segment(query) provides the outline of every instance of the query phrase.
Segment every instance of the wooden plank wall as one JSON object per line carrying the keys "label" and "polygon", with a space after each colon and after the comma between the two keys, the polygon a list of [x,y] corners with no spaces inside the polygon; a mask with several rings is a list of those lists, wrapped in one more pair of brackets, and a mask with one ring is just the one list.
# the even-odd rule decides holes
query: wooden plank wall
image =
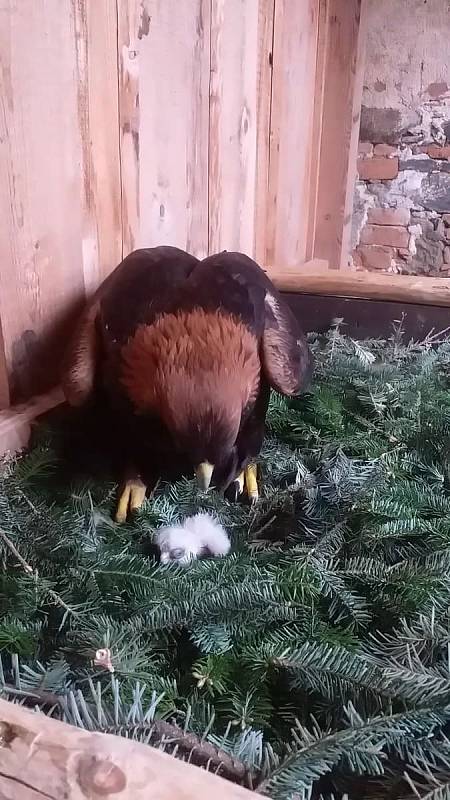
{"label": "wooden plank wall", "polygon": [[211,36],[210,126],[209,131],[209,248],[212,253],[225,249],[238,250],[254,256],[255,229],[256,177],[257,165],[261,157],[268,164],[269,130],[269,118],[258,116],[258,99],[261,94],[270,97],[270,87],[261,82],[262,63],[268,60],[272,49],[273,3],[257,0],[252,3],[244,3],[240,0],[215,0],[212,5]]}
{"label": "wooden plank wall", "polygon": [[270,264],[284,264],[288,270],[305,261],[306,254],[311,157],[315,144],[312,139],[313,129],[319,7],[317,0],[276,0],[275,11],[271,125],[266,251],[265,263]]}
{"label": "wooden plank wall", "polygon": [[210,45],[210,0],[118,0],[119,20],[119,54],[121,75],[119,107],[122,150],[122,202],[124,250],[128,252],[137,247],[168,243],[188,250],[202,257],[208,253],[208,141]]}
{"label": "wooden plank wall", "polygon": [[350,248],[350,234],[359,132],[364,63],[365,28],[367,19],[367,0],[320,0],[326,10],[321,18],[320,45],[318,52],[323,61],[317,73],[316,97],[320,104],[320,148],[317,153],[318,162],[320,166],[317,181],[314,213],[312,250],[314,257],[326,260],[334,270],[347,267]]}
{"label": "wooden plank wall", "polygon": [[[58,360],[74,315],[85,298],[126,253],[137,247],[171,243],[201,256],[223,249],[237,249],[257,258],[258,262],[292,270],[308,258],[337,250],[327,246],[328,238],[342,238],[342,188],[351,133],[345,126],[345,153],[336,141],[339,166],[333,167],[329,148],[332,115],[353,102],[360,0],[115,0],[0,0],[0,387],[0,408],[51,388],[57,380]],[[338,212],[328,233],[329,204],[321,161],[331,170]]]}
{"label": "wooden plank wall", "polygon": [[0,317],[9,394],[14,402],[47,389],[57,381],[57,365],[69,325],[85,296],[121,257],[120,217],[120,172],[117,117],[117,21],[110,0],[98,0],[86,4],[69,0],[0,0]]}

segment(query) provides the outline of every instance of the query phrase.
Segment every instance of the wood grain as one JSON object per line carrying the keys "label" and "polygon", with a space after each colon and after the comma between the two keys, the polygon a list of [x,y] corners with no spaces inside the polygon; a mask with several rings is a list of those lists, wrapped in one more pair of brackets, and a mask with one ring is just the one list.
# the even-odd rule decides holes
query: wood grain
{"label": "wood grain", "polygon": [[314,145],[312,139],[318,27],[318,0],[277,0],[275,6],[270,157],[267,221],[266,263],[278,263],[290,268],[304,261],[306,256],[311,159]]}
{"label": "wood grain", "polygon": [[270,82],[266,82],[265,65],[270,68],[269,59],[271,47],[271,22],[273,18],[273,0],[255,0],[249,3],[238,0],[212,0],[211,37],[210,123],[209,132],[209,252],[214,253],[225,249],[239,251],[253,257],[255,248],[256,196],[256,170],[265,170],[264,151],[268,152],[269,128]]}
{"label": "wood grain", "polygon": [[293,271],[269,267],[266,272],[280,291],[290,292],[395,301],[427,305],[450,306],[450,281],[445,278],[383,274],[331,269],[306,265]]}
{"label": "wood grain", "polygon": [[28,446],[33,425],[41,416],[64,402],[64,395],[61,388],[57,387],[50,392],[36,397],[24,404],[19,405],[0,412],[0,457],[17,452]]}
{"label": "wood grain", "polygon": [[122,256],[122,237],[119,145],[117,50],[118,21],[115,2],[108,0],[78,0],[74,3],[77,69],[78,117],[81,136],[83,179],[82,253],[84,282],[87,295],[92,294],[100,283],[119,262]]}
{"label": "wood grain", "polygon": [[339,269],[347,267],[350,247],[350,230],[354,187],[356,176],[356,164],[364,64],[365,27],[367,10],[367,0],[328,0],[325,67],[323,76],[324,86],[320,150],[320,159],[313,255],[328,260],[329,264]]}
{"label": "wood grain", "polygon": [[359,139],[361,116],[361,108],[365,68],[368,20],[369,0],[360,0],[359,13],[359,26],[357,36],[355,59],[352,63],[350,73],[353,80],[351,111],[351,125],[348,145],[347,172],[344,190],[344,206],[341,251],[339,264],[341,269],[347,269],[351,264],[351,232],[355,186],[357,178],[357,163]]}
{"label": "wood grain", "polygon": [[139,245],[140,237],[139,171],[140,119],[139,76],[139,35],[142,39],[141,17],[147,20],[146,13],[136,0],[117,0],[118,26],[118,40],[117,49],[119,76],[119,97],[118,101],[121,199],[122,245],[122,256],[125,256]]}
{"label": "wood grain", "polygon": [[[1,317],[0,319],[0,411],[9,407],[10,403],[10,396],[8,372],[6,358],[5,345],[1,323]],[[1,275],[0,280],[1,282]]]}
{"label": "wood grain", "polygon": [[0,774],[0,795],[3,800],[62,800],[85,800],[89,798],[117,798],[121,800],[208,800],[249,800],[258,796],[199,768],[180,761],[152,747],[123,738],[79,729],[25,709],[19,705],[0,700],[0,719],[2,738],[7,744],[2,747],[2,764]]}
{"label": "wood grain", "polygon": [[[0,233],[1,292],[0,313],[9,383],[13,402],[49,388],[57,381],[58,362],[72,315],[84,298],[86,282],[89,288],[96,283],[116,254],[117,228],[113,197],[109,190],[117,175],[118,155],[114,147],[114,133],[107,130],[114,115],[107,107],[117,88],[113,72],[104,53],[109,49],[106,17],[100,13],[105,4],[103,0],[87,16],[82,0],[2,0],[0,27],[0,208],[2,222]],[[89,66],[89,43],[102,52],[103,72],[100,76],[94,62]],[[111,144],[100,159],[104,141],[109,135]],[[110,169],[112,174],[105,190],[104,179]],[[95,124],[102,125],[100,132],[92,130]]]}
{"label": "wood grain", "polygon": [[206,256],[208,248],[208,145],[210,4],[209,0],[128,0],[119,0],[119,51],[121,66],[120,109],[123,195],[124,247],[125,253],[136,247],[169,244],[181,247],[198,256]]}
{"label": "wood grain", "polygon": [[255,222],[254,255],[255,260],[261,264],[265,263],[266,257],[266,226],[268,214],[270,156],[270,124],[272,105],[273,51],[274,18],[275,14],[275,0],[263,0],[259,5],[258,36],[258,50],[259,54],[257,78],[257,138],[255,204]]}
{"label": "wood grain", "polygon": [[[81,254],[82,225],[80,174],[81,158],[75,73],[75,30],[71,3],[65,0],[60,3],[37,0],[23,3],[8,2],[0,18],[0,95],[1,111],[0,204],[2,224],[0,228],[0,262],[2,266],[2,285],[0,309],[8,369],[13,396],[25,396],[32,384],[55,380],[53,350],[54,340],[47,348],[44,342],[52,339],[52,329],[61,311],[72,299],[79,300],[85,295]],[[37,364],[46,361],[45,372]]]}
{"label": "wood grain", "polygon": [[327,62],[329,27],[329,6],[330,0],[318,0],[319,4],[318,15],[318,30],[316,59],[315,86],[313,102],[313,115],[312,148],[310,170],[310,182],[308,212],[308,223],[305,253],[305,257],[308,261],[314,257],[316,233],[318,218],[318,203],[320,172],[320,159],[325,90],[325,73]]}

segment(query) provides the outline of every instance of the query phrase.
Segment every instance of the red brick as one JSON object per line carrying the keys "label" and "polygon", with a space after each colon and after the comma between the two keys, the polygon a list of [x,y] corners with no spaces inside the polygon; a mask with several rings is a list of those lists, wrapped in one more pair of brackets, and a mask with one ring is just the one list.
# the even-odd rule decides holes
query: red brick
{"label": "red brick", "polygon": [[409,209],[403,208],[371,208],[368,212],[368,222],[373,224],[386,225],[407,226],[410,222],[410,213]]}
{"label": "red brick", "polygon": [[372,245],[381,245],[408,249],[409,241],[409,233],[406,228],[398,226],[369,225],[364,226],[362,231],[360,240],[361,244]]}
{"label": "red brick", "polygon": [[373,154],[373,150],[374,148],[372,143],[368,142],[359,142],[358,148],[358,152],[360,155],[364,155],[368,156]]}
{"label": "red brick", "polygon": [[385,270],[391,268],[391,263],[395,250],[391,247],[372,245],[373,246],[363,245],[359,245],[357,251],[361,259],[362,265],[368,270]]}
{"label": "red brick", "polygon": [[387,144],[377,144],[374,149],[374,156],[382,156],[391,157],[397,154],[397,148]]}
{"label": "red brick", "polygon": [[399,162],[398,157],[391,158],[379,157],[374,157],[370,159],[358,159],[358,171],[360,179],[365,180],[389,180],[397,177],[399,168]]}
{"label": "red brick", "polygon": [[352,251],[352,260],[353,266],[357,269],[361,269],[363,265],[361,255],[358,250],[359,249],[356,249]]}
{"label": "red brick", "polygon": [[427,152],[430,157],[434,159],[439,159],[450,160],[450,145],[445,146],[431,145],[427,148]]}

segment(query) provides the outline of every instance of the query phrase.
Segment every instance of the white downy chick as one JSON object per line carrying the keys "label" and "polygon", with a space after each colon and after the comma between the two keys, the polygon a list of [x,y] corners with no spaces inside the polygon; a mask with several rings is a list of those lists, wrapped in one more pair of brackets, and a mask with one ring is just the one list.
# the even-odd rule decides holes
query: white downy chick
{"label": "white downy chick", "polygon": [[184,565],[206,554],[214,556],[225,556],[230,550],[230,542],[227,534],[223,526],[207,513],[201,513],[187,518],[180,524],[163,528],[157,532],[155,541],[160,551],[160,563],[175,562]]}

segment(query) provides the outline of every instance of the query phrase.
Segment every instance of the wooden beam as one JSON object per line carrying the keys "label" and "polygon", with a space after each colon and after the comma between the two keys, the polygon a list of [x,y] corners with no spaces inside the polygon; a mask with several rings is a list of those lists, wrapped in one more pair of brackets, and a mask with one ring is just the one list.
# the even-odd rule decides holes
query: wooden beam
{"label": "wooden beam", "polygon": [[[254,255],[256,204],[259,199],[255,191],[260,169],[263,173],[268,160],[269,133],[268,128],[268,108],[271,91],[262,91],[261,81],[265,79],[269,60],[268,55],[272,44],[273,0],[256,0],[250,3],[239,0],[211,0],[211,45],[209,125],[209,253],[215,253],[225,249],[242,252],[250,256]],[[264,129],[258,129],[261,123]]]}
{"label": "wooden beam", "polygon": [[330,0],[319,0],[317,45],[313,113],[312,147],[311,154],[310,177],[307,236],[305,254],[306,259],[312,259],[314,255],[317,222],[318,218],[318,201],[320,181],[320,165],[322,129],[324,114],[325,82],[327,62],[329,27],[329,8]]}
{"label": "wooden beam", "polygon": [[4,411],[0,412],[0,457],[10,453],[18,452],[29,444],[32,425],[42,415],[64,402],[64,396],[61,388],[57,387],[50,392],[40,396],[35,397],[27,403],[13,407]]}
{"label": "wooden beam", "polygon": [[119,108],[121,131],[122,200],[123,245],[125,254],[136,248],[168,244],[180,247],[200,257],[206,257],[208,250],[208,163],[211,0],[163,0],[117,0],[119,20],[119,57],[120,67]]}
{"label": "wooden beam", "polygon": [[325,57],[319,50],[316,74],[316,112],[315,133],[320,136],[320,152],[316,194],[312,202],[316,204],[314,219],[309,225],[309,242],[307,256],[327,259],[339,269],[347,266],[350,247],[350,234],[360,120],[366,34],[367,0],[320,0],[321,9],[319,35],[319,48],[325,49]]}
{"label": "wooden beam", "polygon": [[5,349],[2,327],[0,318],[0,411],[9,407],[10,403],[9,379]]}
{"label": "wooden beam", "polygon": [[255,202],[254,239],[254,250],[253,255],[258,263],[266,263],[266,241],[269,195],[270,161],[270,130],[272,103],[273,39],[275,8],[275,0],[260,0],[259,5],[258,34],[258,47],[259,59],[257,73],[257,106],[256,110],[257,118]]}
{"label": "wooden beam", "polygon": [[313,139],[319,6],[317,0],[275,0],[272,95],[270,122],[270,151],[266,230],[266,262],[285,264],[287,269],[292,269],[306,257],[310,195],[310,172],[313,150],[317,146]]}
{"label": "wooden beam", "polygon": [[123,800],[205,800],[250,800],[255,794],[153,748],[121,737],[85,731],[25,709],[19,705],[0,700],[0,728],[2,763],[0,774],[0,797],[10,800],[35,800],[39,798],[77,800],[89,798],[119,798]]}
{"label": "wooden beam", "polygon": [[282,269],[265,268],[268,275],[280,291],[344,297],[363,298],[450,307],[450,280],[446,278],[439,278],[390,274],[379,274],[364,272],[339,271],[316,266],[304,265],[294,272],[286,272]]}

